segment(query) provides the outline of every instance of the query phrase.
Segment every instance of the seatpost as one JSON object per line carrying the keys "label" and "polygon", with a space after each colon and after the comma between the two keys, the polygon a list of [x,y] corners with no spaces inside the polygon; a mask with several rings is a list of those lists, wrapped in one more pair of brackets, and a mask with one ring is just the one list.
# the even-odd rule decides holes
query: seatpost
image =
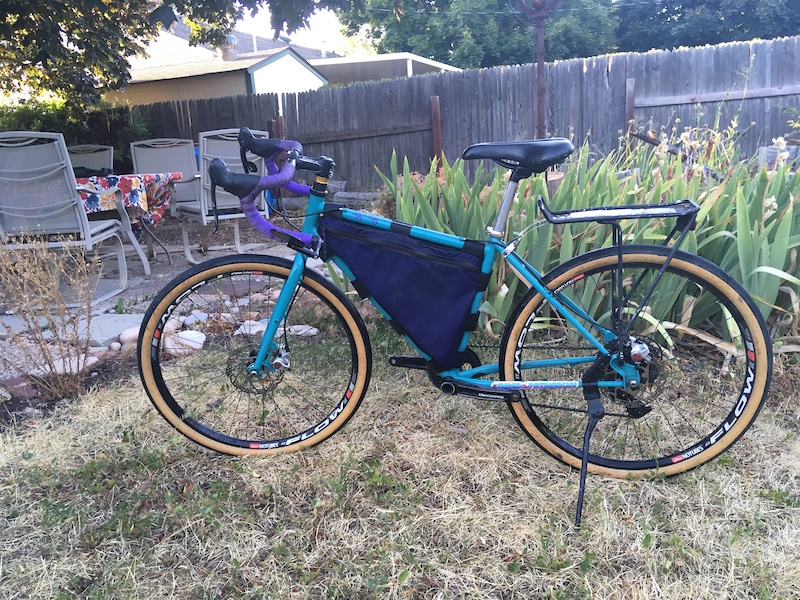
{"label": "seatpost", "polygon": [[487,228],[486,232],[489,236],[500,239],[504,234],[506,225],[515,196],[520,182],[512,177],[508,183],[500,206],[495,224]]}
{"label": "seatpost", "polygon": [[487,235],[494,238],[501,239],[504,235],[507,222],[520,181],[533,175],[533,171],[518,167],[513,169],[502,200],[494,227],[487,227]]}

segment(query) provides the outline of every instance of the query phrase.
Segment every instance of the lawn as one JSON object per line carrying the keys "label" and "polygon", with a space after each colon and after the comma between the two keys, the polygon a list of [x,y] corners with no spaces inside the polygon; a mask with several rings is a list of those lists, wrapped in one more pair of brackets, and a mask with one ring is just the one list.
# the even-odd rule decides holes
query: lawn
{"label": "lawn", "polygon": [[715,462],[671,480],[631,482],[589,476],[583,527],[578,532],[573,525],[578,476],[546,456],[521,433],[503,405],[438,394],[421,375],[378,366],[360,411],[339,434],[312,450],[271,459],[240,459],[217,455],[194,446],[171,429],[151,407],[135,376],[89,393],[48,416],[35,418],[1,434],[0,450],[0,595],[4,598],[562,598],[800,598],[800,408],[796,402],[798,371],[779,366],[769,404],[745,438]]}

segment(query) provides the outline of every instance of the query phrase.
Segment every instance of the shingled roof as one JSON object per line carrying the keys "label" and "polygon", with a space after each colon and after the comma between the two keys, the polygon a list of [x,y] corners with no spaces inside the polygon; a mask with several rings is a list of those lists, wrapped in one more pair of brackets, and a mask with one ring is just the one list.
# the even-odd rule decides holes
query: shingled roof
{"label": "shingled roof", "polygon": [[131,60],[131,83],[136,83],[174,79],[250,69],[270,62],[286,54],[291,54],[311,68],[305,60],[309,58],[318,58],[323,55],[322,51],[292,45],[280,40],[272,40],[238,32],[233,33],[236,38],[236,54],[229,60],[223,60],[218,51],[206,45],[189,46],[188,42],[189,36],[189,26],[175,22],[169,31],[162,31],[157,39],[147,47],[147,57],[137,57]]}

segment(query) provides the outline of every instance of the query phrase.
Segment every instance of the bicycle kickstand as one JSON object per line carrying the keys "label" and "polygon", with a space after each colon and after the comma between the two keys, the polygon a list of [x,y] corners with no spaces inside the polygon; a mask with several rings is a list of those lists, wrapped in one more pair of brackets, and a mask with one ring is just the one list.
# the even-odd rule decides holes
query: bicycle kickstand
{"label": "bicycle kickstand", "polygon": [[583,441],[582,462],[580,474],[579,490],[576,508],[575,527],[580,528],[584,498],[586,481],[588,466],[588,459],[590,444],[590,438],[599,420],[606,416],[597,384],[584,389],[584,394],[587,404],[588,420]]}

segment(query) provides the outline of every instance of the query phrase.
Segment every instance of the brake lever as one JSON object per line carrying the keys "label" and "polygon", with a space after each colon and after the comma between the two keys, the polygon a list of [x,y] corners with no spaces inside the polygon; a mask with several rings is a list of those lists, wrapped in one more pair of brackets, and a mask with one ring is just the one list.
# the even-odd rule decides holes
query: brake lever
{"label": "brake lever", "polygon": [[257,173],[257,166],[252,161],[248,161],[246,155],[246,149],[240,146],[240,157],[243,167],[244,173]]}
{"label": "brake lever", "polygon": [[211,191],[212,207],[214,218],[214,227],[211,233],[213,235],[218,231],[219,225],[219,221],[217,205],[216,196],[216,190],[217,186],[216,181],[212,180]]}

